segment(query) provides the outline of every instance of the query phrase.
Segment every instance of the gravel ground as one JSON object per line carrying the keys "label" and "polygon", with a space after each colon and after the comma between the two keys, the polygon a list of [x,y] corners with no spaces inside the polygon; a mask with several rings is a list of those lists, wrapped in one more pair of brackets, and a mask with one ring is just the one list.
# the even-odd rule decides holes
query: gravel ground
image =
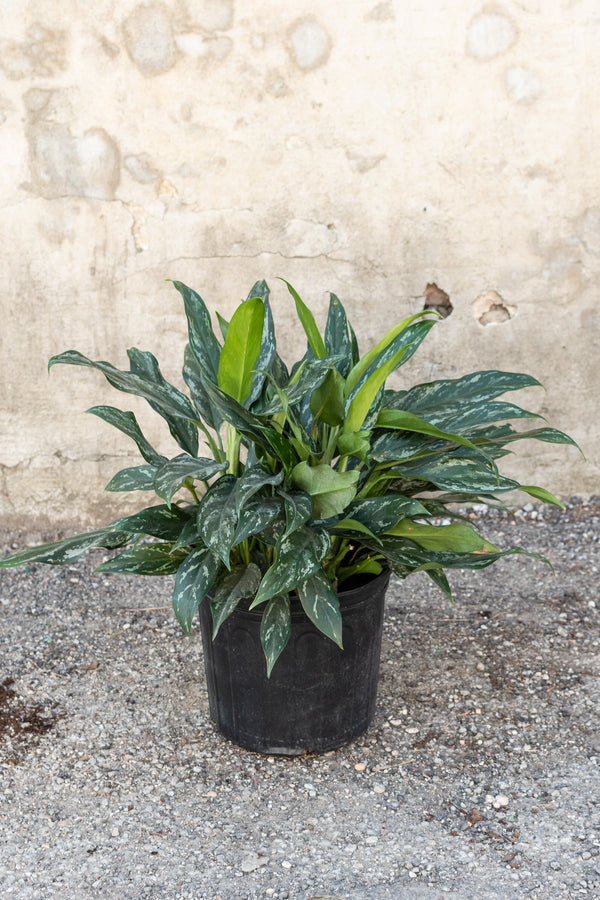
{"label": "gravel ground", "polygon": [[[293,758],[262,757],[235,747],[215,732],[207,712],[200,634],[183,637],[168,608],[170,587],[164,580],[93,574],[103,550],[66,569],[39,565],[0,573],[0,897],[145,898],[341,900],[600,897],[600,733],[598,727],[600,616],[600,498],[570,501],[565,512],[527,507],[511,516],[494,512],[483,517],[487,537],[503,545],[520,544],[553,557],[556,576],[540,562],[512,556],[483,572],[450,574],[457,603],[452,607],[424,575],[390,583],[376,720],[364,738],[337,752]],[[4,552],[25,537],[2,534]]]}

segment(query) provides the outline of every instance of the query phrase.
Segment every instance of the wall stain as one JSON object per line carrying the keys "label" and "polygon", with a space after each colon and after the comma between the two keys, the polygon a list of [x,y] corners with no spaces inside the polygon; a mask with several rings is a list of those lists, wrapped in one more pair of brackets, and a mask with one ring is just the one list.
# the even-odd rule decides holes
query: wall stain
{"label": "wall stain", "polygon": [[301,70],[308,71],[323,65],[327,62],[331,48],[331,39],[325,28],[313,18],[306,17],[300,20],[293,25],[289,33],[292,56],[296,64]]}
{"label": "wall stain", "polygon": [[161,4],[137,6],[123,24],[123,30],[127,52],[142,74],[149,77],[164,73],[175,65],[178,55],[173,34],[172,20],[168,9]]}
{"label": "wall stain", "polygon": [[102,128],[88,129],[81,138],[74,137],[66,125],[43,121],[31,124],[25,129],[29,148],[29,159],[31,182],[21,186],[47,199],[53,199],[66,196],[102,199],[113,199],[120,180],[120,155],[118,147],[113,138]]}
{"label": "wall stain", "polygon": [[492,11],[488,12],[484,11],[475,16],[472,20],[468,29],[466,47],[467,54],[481,61],[487,61],[507,51],[517,40],[517,30],[511,19],[505,13]]}
{"label": "wall stain", "polygon": [[35,21],[27,30],[24,42],[19,42],[7,40],[0,41],[0,67],[10,80],[21,80],[25,78],[48,78],[67,68],[66,35],[64,31],[54,31]]}

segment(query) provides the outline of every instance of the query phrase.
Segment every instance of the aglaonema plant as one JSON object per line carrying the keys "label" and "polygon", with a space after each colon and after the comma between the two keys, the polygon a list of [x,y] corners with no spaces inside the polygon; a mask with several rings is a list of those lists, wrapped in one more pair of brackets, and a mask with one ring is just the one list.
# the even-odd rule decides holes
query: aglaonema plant
{"label": "aglaonema plant", "polygon": [[440,317],[427,309],[400,322],[363,356],[341,301],[332,293],[324,334],[294,288],[287,284],[308,343],[305,354],[289,370],[278,354],[268,286],[260,280],[228,322],[218,315],[221,337],[214,333],[208,308],[197,293],[180,282],[173,282],[184,302],[189,337],[182,370],[189,396],[164,380],[156,358],[149,352],[130,348],[128,372],[70,350],[51,358],[49,367],[59,363],[97,368],[117,390],[142,397],[165,421],[182,452],[170,460],[154,449],[144,436],[133,412],[102,405],[88,410],[133,439],[145,463],[119,471],[105,488],[110,492],[153,491],[162,500],[96,531],[18,552],[0,561],[0,568],[35,562],[70,563],[93,546],[120,551],[99,566],[101,572],[174,575],[173,608],[180,625],[188,635],[199,603],[211,602],[214,636],[242,599],[262,609],[261,639],[269,674],[288,641],[291,627],[290,599],[297,596],[307,616],[326,637],[343,645],[339,592],[358,578],[374,577],[387,567],[401,577],[423,570],[451,598],[446,569],[482,569],[509,553],[531,554],[521,547],[500,549],[485,539],[473,524],[453,511],[455,504],[494,502],[499,494],[520,489],[540,501],[561,505],[550,492],[501,475],[497,464],[515,441],[526,438],[555,443],[575,444],[565,432],[545,426],[517,432],[510,421],[542,417],[498,397],[540,383],[530,375],[488,370],[399,390],[385,389],[388,376],[408,362]]}

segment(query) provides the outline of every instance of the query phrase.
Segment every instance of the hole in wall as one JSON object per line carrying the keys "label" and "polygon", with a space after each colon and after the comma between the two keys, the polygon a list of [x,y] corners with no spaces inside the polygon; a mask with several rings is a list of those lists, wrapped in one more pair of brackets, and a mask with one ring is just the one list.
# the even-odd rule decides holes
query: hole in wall
{"label": "hole in wall", "polygon": [[423,295],[425,300],[424,309],[432,309],[436,311],[443,317],[447,317],[454,311],[448,294],[434,283],[428,283]]}
{"label": "hole in wall", "polygon": [[513,318],[517,312],[517,307],[506,303],[500,294],[493,290],[490,290],[477,298],[473,303],[473,315],[482,326],[503,324]]}

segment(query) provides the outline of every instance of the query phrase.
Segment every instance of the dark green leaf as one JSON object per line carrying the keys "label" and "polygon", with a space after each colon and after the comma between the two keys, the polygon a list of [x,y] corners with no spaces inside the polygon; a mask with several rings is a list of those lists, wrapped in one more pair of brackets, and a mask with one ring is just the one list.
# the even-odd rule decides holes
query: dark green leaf
{"label": "dark green leaf", "polygon": [[150,406],[164,418],[173,437],[182,449],[194,456],[198,454],[198,430],[193,421],[196,417],[188,398],[172,385],[165,381],[160,370],[158,362],[152,353],[132,348],[127,351],[130,362],[130,368],[131,372],[157,385],[165,395],[169,397],[174,405],[186,409],[189,417],[183,418],[178,415],[173,415],[159,403],[150,400]]}
{"label": "dark green leaf", "polygon": [[170,543],[150,543],[136,545],[100,565],[95,571],[101,572],[124,573],[143,575],[166,575],[175,573],[188,554],[182,550],[174,550],[174,544]]}
{"label": "dark green leaf", "polygon": [[251,390],[246,404],[249,408],[261,397],[267,373],[271,373],[275,365],[278,371],[280,362],[276,352],[276,341],[273,318],[269,300],[269,289],[264,279],[254,285],[248,296],[248,300],[254,297],[260,297],[264,305],[264,319],[260,351],[256,365]]}
{"label": "dark green leaf", "polygon": [[147,508],[127,517],[121,518],[112,523],[111,528],[122,529],[134,534],[143,534],[159,538],[166,541],[176,541],[184,527],[190,519],[190,515],[177,507],[169,507],[165,505],[155,505]]}
{"label": "dark green leaf", "polygon": [[186,454],[182,454],[165,462],[157,471],[155,482],[156,493],[170,505],[172,497],[183,485],[187,478],[191,478],[205,481],[228,467],[227,463],[219,463],[212,459],[192,457]]}
{"label": "dark green leaf", "polygon": [[426,573],[445,594],[452,602],[452,593],[450,585],[445,574],[441,568],[432,568],[426,570]]}
{"label": "dark green leaf", "polygon": [[242,475],[238,480],[235,499],[236,511],[238,515],[248,500],[264,487],[280,485],[283,480],[283,472],[280,471],[273,474],[265,465],[259,464],[245,469]]}
{"label": "dark green leaf", "polygon": [[520,488],[518,482],[495,473],[482,461],[460,457],[431,457],[418,461],[405,464],[398,471],[404,478],[418,478],[434,484],[439,488],[452,491],[487,492],[497,493]]}
{"label": "dark green leaf", "polygon": [[103,373],[111,385],[121,391],[143,397],[152,405],[160,406],[162,414],[166,413],[174,417],[180,417],[192,421],[196,420],[197,413],[187,398],[178,392],[172,393],[161,386],[149,380],[134,373],[121,371],[104,361],[94,362],[76,351],[70,350],[51,358],[48,364],[49,368],[58,363],[75,365],[93,368]]}
{"label": "dark green leaf", "polygon": [[227,568],[230,568],[229,558],[234,539],[237,522],[235,499],[237,484],[237,479],[231,475],[224,475],[211,486],[204,496],[198,508],[198,529],[205,543],[215,554],[221,558]]}
{"label": "dark green leaf", "polygon": [[144,465],[140,466],[126,468],[116,473],[107,485],[105,490],[113,492],[124,492],[138,490],[153,491],[155,477],[158,470],[156,466],[150,465]]}
{"label": "dark green leaf", "polygon": [[267,543],[274,544],[275,540],[268,539],[261,533],[272,524],[282,512],[282,504],[280,499],[276,497],[269,497],[265,498],[256,498],[249,501],[241,511],[233,540],[234,547],[250,536],[258,535]]}
{"label": "dark green leaf", "polygon": [[277,549],[277,559],[264,576],[253,604],[255,606],[278,594],[285,594],[305,581],[319,568],[330,547],[330,537],[324,530],[304,526],[278,542]]}
{"label": "dark green leaf", "polygon": [[273,667],[289,640],[291,633],[291,619],[289,595],[279,595],[269,600],[262,616],[260,632],[261,642],[267,663],[267,677],[270,677]]}
{"label": "dark green leaf", "polygon": [[260,583],[261,577],[261,571],[254,563],[250,563],[248,566],[234,570],[220,582],[211,601],[211,607],[213,623],[213,641],[217,634],[222,624],[234,610],[242,599],[253,597]]}
{"label": "dark green leaf", "polygon": [[344,400],[344,381],[337,369],[330,369],[324,380],[312,393],[310,397],[310,408],[315,419],[333,427],[340,426],[343,422],[345,409]]}
{"label": "dark green leaf", "polygon": [[309,618],[318,629],[342,648],[342,620],[338,596],[334,590],[330,581],[322,570],[318,570],[305,581],[298,586],[298,593],[304,610]]}
{"label": "dark green leaf", "polygon": [[184,355],[183,378],[189,389],[193,401],[202,421],[208,426],[216,431],[220,426],[222,418],[211,401],[204,384],[202,369],[189,344],[185,346]]}
{"label": "dark green leaf", "polygon": [[161,465],[165,457],[156,452],[144,436],[133,412],[125,412],[110,406],[98,406],[88,409],[87,413],[93,414],[115,427],[134,440],[144,459],[153,466]]}
{"label": "dark green leaf", "polygon": [[343,305],[335,294],[331,293],[328,316],[324,334],[324,342],[328,356],[341,355],[342,359],[335,365],[338,370],[345,378],[353,364],[352,342],[349,333],[347,317]]}
{"label": "dark green leaf", "polygon": [[184,525],[174,545],[174,549],[184,548],[201,542],[201,536],[199,535],[196,516],[191,516]]}
{"label": "dark green leaf", "polygon": [[419,501],[399,495],[390,495],[388,496],[368,498],[356,500],[347,508],[346,512],[348,516],[360,522],[376,534],[380,534],[392,527],[404,516],[427,516],[427,510]]}
{"label": "dark green leaf", "polygon": [[385,406],[412,412],[431,423],[439,425],[454,416],[463,416],[471,409],[483,409],[486,403],[509,391],[540,385],[538,380],[527,374],[487,370],[469,374],[457,379],[448,379],[417,385],[408,391],[390,392],[386,397]]}
{"label": "dark green leaf", "polygon": [[212,382],[217,384],[219,362],[221,347],[213,331],[210,314],[203,300],[196,292],[180,282],[174,281],[174,285],[183,298],[188,325],[189,342],[192,351],[202,370],[206,371]]}
{"label": "dark green leaf", "polygon": [[538,414],[524,409],[510,402],[493,400],[481,402],[474,406],[470,405],[470,399],[467,404],[467,409],[452,415],[444,415],[444,419],[447,423],[447,427],[456,432],[463,433],[475,427],[505,420],[527,418],[545,418]]}
{"label": "dark green leaf", "polygon": [[190,635],[193,618],[200,603],[211,588],[215,581],[221,566],[220,560],[207,547],[197,547],[191,551],[185,560],[180,566],[177,573],[173,595],[173,607],[177,620],[185,633]]}
{"label": "dark green leaf", "polygon": [[284,501],[286,524],[284,535],[286,537],[306,523],[310,518],[313,513],[313,501],[309,494],[302,492],[288,492],[280,491],[279,493]]}
{"label": "dark green leaf", "polygon": [[84,534],[75,536],[55,542],[40,545],[22,550],[0,560],[0,568],[10,568],[37,562],[55,565],[60,565],[72,562],[80,558],[88,549],[98,547],[109,549],[117,548],[131,541],[132,533],[102,529]]}

